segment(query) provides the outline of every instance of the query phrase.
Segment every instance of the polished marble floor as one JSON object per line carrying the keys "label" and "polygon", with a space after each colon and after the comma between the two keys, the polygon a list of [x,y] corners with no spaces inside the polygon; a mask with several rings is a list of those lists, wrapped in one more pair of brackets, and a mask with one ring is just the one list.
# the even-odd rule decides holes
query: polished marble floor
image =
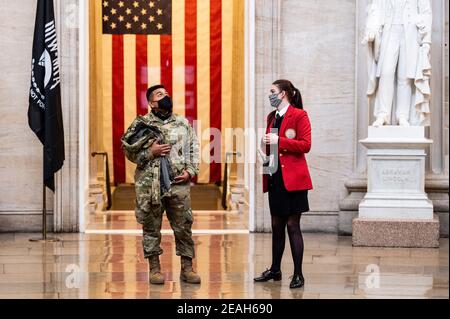
{"label": "polished marble floor", "polygon": [[[168,298],[184,299],[197,298],[259,298],[264,299],[277,298],[316,299],[326,298],[449,298],[449,239],[442,239],[440,249],[410,249],[354,248],[351,243],[351,238],[325,234],[305,234],[305,246],[304,269],[306,284],[301,290],[290,290],[288,286],[293,269],[288,242],[282,266],[284,277],[280,283],[254,284],[252,278],[271,264],[271,234],[194,234],[197,254],[195,266],[204,281],[199,287],[180,283],[179,278],[180,260],[176,257],[173,234],[162,235],[162,264],[167,283],[163,286],[149,286],[148,281],[147,264],[141,251],[141,236],[133,234],[60,234],[61,242],[44,244],[28,242],[32,234],[0,234],[0,298]],[[208,220],[216,223],[217,215]]]}
{"label": "polished marble floor", "polygon": [[[247,213],[239,213],[235,211],[221,211],[193,211],[194,217],[193,232],[205,234],[208,231],[218,231],[222,233],[222,231],[229,233],[233,232],[238,233],[248,233],[248,217]],[[141,233],[141,227],[136,220],[134,211],[112,211],[107,213],[99,212],[91,215],[87,224],[88,233],[106,233],[113,234],[118,232],[125,233]],[[162,227],[163,233],[171,232],[171,228],[166,215],[164,213]]]}

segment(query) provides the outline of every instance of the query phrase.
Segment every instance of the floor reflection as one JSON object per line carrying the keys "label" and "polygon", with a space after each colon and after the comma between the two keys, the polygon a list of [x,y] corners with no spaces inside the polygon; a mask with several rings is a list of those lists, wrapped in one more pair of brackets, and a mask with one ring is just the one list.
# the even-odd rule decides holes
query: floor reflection
{"label": "floor reflection", "polygon": [[172,235],[164,235],[162,241],[163,253],[161,260],[166,282],[165,286],[149,286],[148,281],[148,266],[141,250],[141,236],[132,235],[68,234],[60,235],[62,242],[43,244],[29,242],[30,234],[0,234],[0,298],[174,298],[179,299],[216,298],[305,299],[328,298],[449,298],[448,281],[449,276],[448,259],[448,239],[441,240],[441,249],[410,249],[354,248],[351,244],[351,238],[320,234],[305,234],[305,246],[304,268],[306,283],[304,289],[291,291],[288,287],[293,269],[289,248],[286,250],[282,265],[283,281],[275,283],[253,284],[253,277],[266,269],[271,263],[271,234],[240,234],[194,235],[197,254],[194,265],[202,278],[202,285],[196,286],[180,283],[180,258],[175,255],[175,243]]}
{"label": "floor reflection", "polygon": [[[248,230],[248,217],[247,213],[241,213],[234,211],[193,211],[194,219],[193,230],[222,230],[226,229],[231,230]],[[87,227],[88,233],[94,233],[97,231],[114,230],[140,230],[142,226],[137,223],[134,211],[113,211],[109,212],[98,212],[90,216]],[[164,214],[162,228],[164,230],[170,230],[171,228],[166,216]]]}

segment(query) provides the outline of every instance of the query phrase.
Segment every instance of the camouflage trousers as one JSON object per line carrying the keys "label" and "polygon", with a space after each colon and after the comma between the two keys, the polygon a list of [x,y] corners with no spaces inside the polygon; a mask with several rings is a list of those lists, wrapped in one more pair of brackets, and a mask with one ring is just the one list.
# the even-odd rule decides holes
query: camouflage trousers
{"label": "camouflage trousers", "polygon": [[190,183],[182,185],[173,185],[171,195],[162,199],[160,205],[152,205],[149,195],[141,194],[137,194],[136,205],[136,216],[138,221],[143,227],[143,241],[142,241],[145,259],[155,255],[160,255],[164,252],[161,246],[161,230],[163,214],[166,213],[175,237],[176,249],[176,254],[179,256],[194,258],[195,256],[194,243],[192,237],[192,232],[193,216],[191,208],[190,193]]}

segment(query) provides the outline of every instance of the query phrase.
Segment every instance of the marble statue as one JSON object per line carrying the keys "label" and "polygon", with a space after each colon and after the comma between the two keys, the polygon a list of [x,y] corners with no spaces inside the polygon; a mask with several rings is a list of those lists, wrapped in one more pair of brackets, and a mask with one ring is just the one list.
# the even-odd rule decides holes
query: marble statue
{"label": "marble statue", "polygon": [[384,125],[415,126],[430,126],[430,99],[431,91],[430,86],[431,66],[430,57],[432,22],[432,12],[430,0],[372,0],[368,7],[367,25],[363,42],[367,47],[368,55],[369,78],[368,97],[372,102],[374,98],[374,115],[376,119],[372,126],[379,127]]}

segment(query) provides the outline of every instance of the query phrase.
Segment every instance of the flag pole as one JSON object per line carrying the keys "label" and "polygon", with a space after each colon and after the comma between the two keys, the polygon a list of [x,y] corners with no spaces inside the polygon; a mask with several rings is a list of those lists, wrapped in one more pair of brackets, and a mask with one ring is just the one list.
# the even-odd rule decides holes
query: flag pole
{"label": "flag pole", "polygon": [[43,187],[43,204],[42,219],[43,217],[42,224],[43,224],[42,227],[43,228],[42,235],[42,239],[45,241],[47,238],[47,232],[46,213],[46,187],[44,182]]}
{"label": "flag pole", "polygon": [[[43,188],[42,192],[43,196],[42,198],[43,202],[42,209],[42,238],[32,238],[28,240],[31,242],[58,242],[61,240],[57,238],[47,237],[47,223],[46,202],[46,188],[44,178],[43,180]],[[43,163],[45,163],[45,145],[43,148]]]}

